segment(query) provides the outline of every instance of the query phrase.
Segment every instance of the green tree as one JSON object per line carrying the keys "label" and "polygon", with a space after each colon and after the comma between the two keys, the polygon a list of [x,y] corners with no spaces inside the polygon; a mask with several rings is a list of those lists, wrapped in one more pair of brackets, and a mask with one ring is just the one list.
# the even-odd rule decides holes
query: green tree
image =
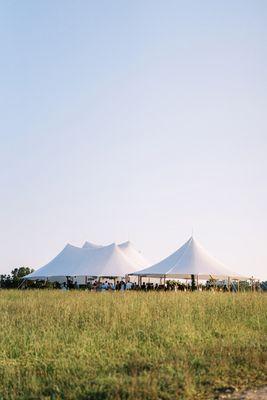
{"label": "green tree", "polygon": [[21,277],[22,278],[27,275],[33,272],[34,270],[28,267],[18,267],[20,268],[15,268],[11,271],[11,275],[13,283],[13,287],[18,287],[21,281]]}

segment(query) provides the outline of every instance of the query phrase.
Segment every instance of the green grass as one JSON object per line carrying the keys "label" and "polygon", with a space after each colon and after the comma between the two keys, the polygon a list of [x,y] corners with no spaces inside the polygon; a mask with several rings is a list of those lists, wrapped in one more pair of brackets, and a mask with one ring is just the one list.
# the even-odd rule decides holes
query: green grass
{"label": "green grass", "polygon": [[211,399],[216,388],[231,385],[238,388],[251,387],[266,384],[267,316],[267,295],[254,293],[241,294],[213,293],[105,293],[37,291],[0,291],[0,399],[161,399]]}

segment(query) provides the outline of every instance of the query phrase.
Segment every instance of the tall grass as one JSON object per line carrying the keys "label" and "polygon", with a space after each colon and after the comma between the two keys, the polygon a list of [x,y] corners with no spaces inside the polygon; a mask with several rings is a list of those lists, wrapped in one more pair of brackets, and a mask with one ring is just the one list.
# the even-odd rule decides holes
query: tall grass
{"label": "tall grass", "polygon": [[138,292],[122,293],[103,293],[44,291],[0,291],[0,398],[7,399],[161,399],[203,399],[212,398],[215,389],[223,386],[250,387],[266,383],[267,317],[267,296],[255,293],[239,294],[213,293],[142,293]]}

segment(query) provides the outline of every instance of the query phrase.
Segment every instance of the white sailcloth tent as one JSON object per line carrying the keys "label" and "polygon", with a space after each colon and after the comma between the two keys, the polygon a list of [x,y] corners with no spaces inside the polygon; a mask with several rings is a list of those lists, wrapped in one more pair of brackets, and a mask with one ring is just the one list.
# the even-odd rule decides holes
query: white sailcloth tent
{"label": "white sailcloth tent", "polygon": [[136,272],[132,275],[144,277],[161,277],[186,279],[190,279],[193,274],[200,279],[206,280],[211,279],[226,279],[228,278],[240,280],[246,280],[250,278],[239,275],[234,272],[229,270],[226,266],[212,256],[192,237],[187,242],[171,255],[159,262],[149,267]]}
{"label": "white sailcloth tent", "polygon": [[141,268],[143,268],[149,266],[149,262],[145,258],[140,251],[137,250],[129,240],[118,245],[119,247],[123,252],[134,264],[136,268],[135,267],[135,271]]}
{"label": "white sailcloth tent", "polygon": [[52,261],[25,277],[25,279],[35,280],[37,279],[64,280],[67,276],[78,277],[123,277],[149,264],[132,245],[129,241],[119,245],[113,244],[106,246],[96,245],[89,242],[85,242],[82,248],[68,244],[65,247]]}
{"label": "white sailcloth tent", "polygon": [[79,247],[71,245],[72,244],[67,244],[59,254],[53,259],[49,263],[33,272],[25,277],[25,279],[44,279],[48,278],[57,277],[55,278],[62,277],[71,276],[74,268],[79,265],[80,265],[86,253],[92,249],[84,249],[84,250]]}
{"label": "white sailcloth tent", "polygon": [[94,243],[87,241],[86,240],[82,247],[83,248],[91,249],[95,249],[103,247],[103,245],[94,244]]}
{"label": "white sailcloth tent", "polygon": [[112,244],[108,246],[104,246],[100,248],[95,250],[87,251],[82,258],[80,264],[74,267],[70,274],[72,276],[80,276],[111,277],[121,277],[133,271],[134,271],[135,267],[134,263],[124,255],[124,254],[116,244]]}

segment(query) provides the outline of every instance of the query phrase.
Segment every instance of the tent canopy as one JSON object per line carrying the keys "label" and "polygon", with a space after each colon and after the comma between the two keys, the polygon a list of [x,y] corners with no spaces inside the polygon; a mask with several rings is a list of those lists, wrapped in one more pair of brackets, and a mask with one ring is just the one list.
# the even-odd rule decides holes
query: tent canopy
{"label": "tent canopy", "polygon": [[188,241],[176,251],[172,254],[158,263],[153,265],[148,268],[136,272],[132,275],[147,277],[164,277],[173,278],[190,279],[192,274],[199,277],[199,279],[225,279],[229,277],[233,279],[248,279],[250,278],[239,275],[232,271],[231,271],[220,262],[209,254],[192,236]]}
{"label": "tent canopy", "polygon": [[74,246],[68,243],[64,248],[54,259],[44,266],[38,269],[24,278],[29,279],[38,279],[50,277],[55,276],[70,276],[73,269],[74,265],[78,265],[82,262],[83,253],[79,247]]}
{"label": "tent canopy", "polygon": [[85,241],[85,242],[82,247],[82,248],[95,249],[103,247],[102,245],[95,244],[91,242],[87,241]]}
{"label": "tent canopy", "polygon": [[141,268],[143,268],[149,266],[149,262],[145,259],[141,252],[136,249],[130,241],[126,241],[118,245],[119,247],[123,252],[135,265],[135,271]]}
{"label": "tent canopy", "polygon": [[98,276],[105,277],[123,277],[149,264],[133,246],[130,242],[126,242],[119,245],[113,244],[106,246],[95,245],[89,242],[85,242],[82,248],[67,244],[63,250],[50,262],[32,273],[26,276],[25,279],[43,279],[55,277],[78,276],[87,276],[94,277]]}
{"label": "tent canopy", "polygon": [[99,276],[103,277],[120,276],[124,276],[130,272],[134,271],[135,267],[134,263],[124,255],[124,254],[116,244],[112,244],[108,246],[104,246],[100,248],[95,250],[87,251],[82,258],[81,262],[76,268],[76,265],[71,275],[76,275]]}

